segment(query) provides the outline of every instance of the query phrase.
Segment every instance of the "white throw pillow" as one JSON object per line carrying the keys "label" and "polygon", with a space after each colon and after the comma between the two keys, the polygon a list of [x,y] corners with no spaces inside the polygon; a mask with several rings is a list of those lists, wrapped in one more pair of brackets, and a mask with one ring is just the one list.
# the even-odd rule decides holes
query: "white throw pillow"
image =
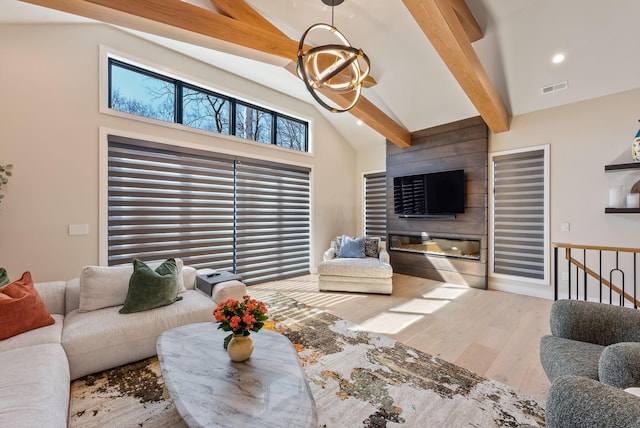
{"label": "white throw pillow", "polygon": [[[87,266],[82,269],[80,277],[79,308],[79,312],[86,312],[113,306],[123,305],[126,298],[129,286],[129,281],[133,271],[133,264],[106,267],[102,266]],[[176,265],[178,269],[178,293],[186,291],[182,273],[183,263],[182,259],[176,258]],[[154,270],[165,261],[149,262],[146,264]]]}

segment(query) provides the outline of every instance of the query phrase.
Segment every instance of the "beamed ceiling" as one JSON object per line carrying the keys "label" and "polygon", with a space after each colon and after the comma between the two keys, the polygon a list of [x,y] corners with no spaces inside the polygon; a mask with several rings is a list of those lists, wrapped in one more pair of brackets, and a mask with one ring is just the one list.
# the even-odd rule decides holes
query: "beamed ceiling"
{"label": "beamed ceiling", "polygon": [[[351,144],[359,148],[387,139],[401,147],[410,146],[410,132],[480,114],[493,133],[507,132],[510,125],[510,116],[640,87],[636,44],[639,34],[633,18],[640,13],[640,3],[636,0],[561,0],[474,0],[467,3],[462,0],[347,0],[335,8],[335,24],[355,46],[363,49],[371,59],[372,73],[365,86],[362,99],[349,113],[339,114],[322,111]],[[0,22],[76,22],[79,17],[116,25],[143,37],[298,98],[314,103],[294,71],[299,36],[311,25],[318,22],[331,22],[331,9],[318,0],[23,0],[39,7],[1,0],[4,12]],[[568,90],[543,96],[541,86],[568,81]],[[551,64],[551,57],[560,51],[568,57],[563,64]],[[332,100],[344,105],[344,99],[334,95]],[[354,119],[358,119],[368,126],[357,127]],[[65,13],[51,15],[53,10]]]}

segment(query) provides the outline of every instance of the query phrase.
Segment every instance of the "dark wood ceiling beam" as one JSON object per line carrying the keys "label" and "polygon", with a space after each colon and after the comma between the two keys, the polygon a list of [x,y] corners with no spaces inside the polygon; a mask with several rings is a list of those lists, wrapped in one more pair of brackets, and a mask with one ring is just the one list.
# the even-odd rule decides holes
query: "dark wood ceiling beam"
{"label": "dark wood ceiling beam", "polygon": [[[472,46],[468,31],[473,35],[480,28],[478,24],[473,25],[468,22],[473,16],[463,0],[402,0],[405,5],[469,98],[489,127],[493,132],[498,133],[509,130],[510,119],[505,107]],[[476,30],[472,29],[477,26]]]}

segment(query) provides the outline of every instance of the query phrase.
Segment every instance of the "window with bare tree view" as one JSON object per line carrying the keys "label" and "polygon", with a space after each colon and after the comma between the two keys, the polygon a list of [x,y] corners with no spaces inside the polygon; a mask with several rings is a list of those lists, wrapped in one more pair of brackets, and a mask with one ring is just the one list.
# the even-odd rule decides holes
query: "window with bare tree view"
{"label": "window with bare tree view", "polygon": [[241,138],[297,151],[308,152],[308,122],[268,109],[261,107],[152,71],[117,60],[109,57],[109,108],[122,112],[186,126],[224,135],[233,135]]}
{"label": "window with bare tree view", "polygon": [[265,143],[270,143],[272,135],[272,116],[268,111],[254,107],[239,102],[236,103],[235,126],[235,135],[242,138]]}
{"label": "window with bare tree view", "polygon": [[183,124],[187,126],[223,134],[230,134],[230,124],[231,102],[227,98],[216,95],[212,93],[195,89],[188,87],[184,87],[182,97]]}

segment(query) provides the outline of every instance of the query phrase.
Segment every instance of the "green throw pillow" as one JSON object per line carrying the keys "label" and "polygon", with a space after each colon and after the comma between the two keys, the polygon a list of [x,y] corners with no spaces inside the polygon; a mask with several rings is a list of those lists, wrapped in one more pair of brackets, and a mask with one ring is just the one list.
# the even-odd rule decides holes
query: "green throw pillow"
{"label": "green throw pillow", "polygon": [[0,286],[2,286],[10,283],[10,281],[8,277],[6,269],[2,268],[0,268]]}
{"label": "green throw pillow", "polygon": [[130,279],[128,291],[123,308],[118,311],[123,314],[145,311],[159,307],[169,305],[179,300],[182,300],[182,296],[178,296],[178,285],[177,280],[178,270],[174,259],[170,258],[154,270],[138,259],[134,259],[133,263],[134,271]]}

